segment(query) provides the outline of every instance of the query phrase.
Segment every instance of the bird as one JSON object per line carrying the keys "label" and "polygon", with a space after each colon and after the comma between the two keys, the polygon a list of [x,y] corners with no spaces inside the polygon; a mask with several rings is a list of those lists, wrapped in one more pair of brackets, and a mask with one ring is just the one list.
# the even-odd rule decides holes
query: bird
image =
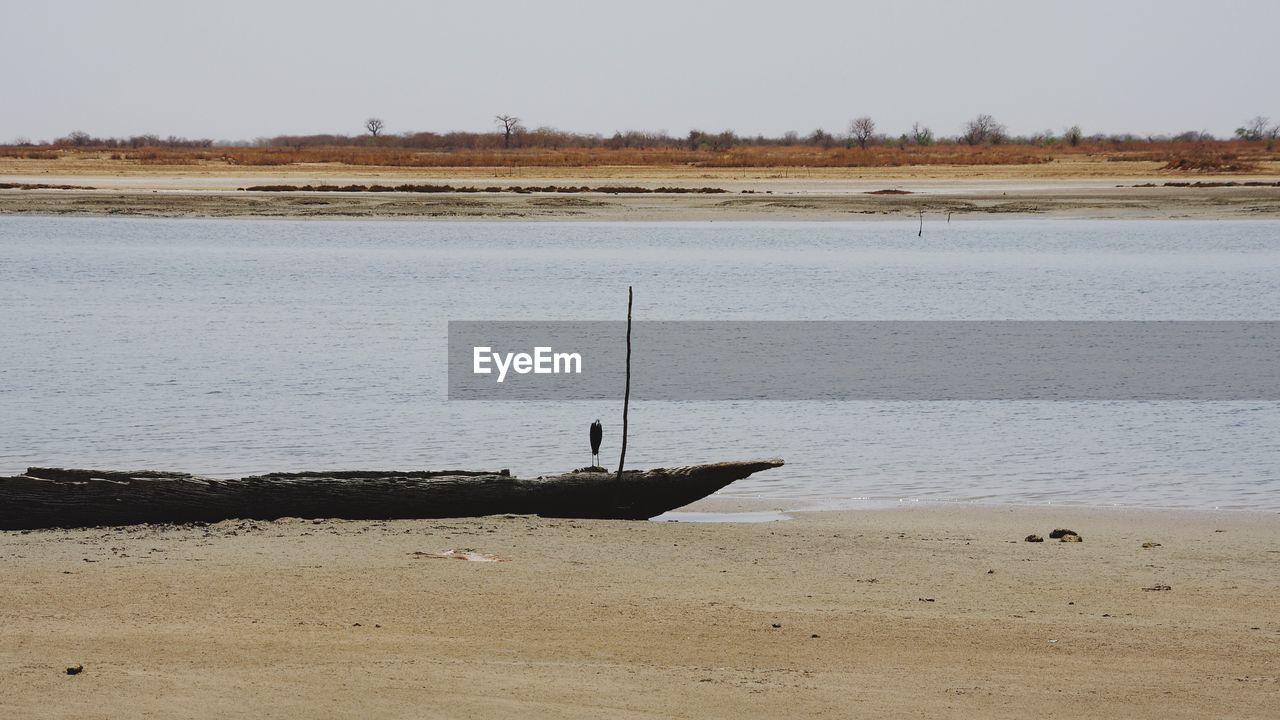
{"label": "bird", "polygon": [[603,431],[601,423],[598,419],[590,425],[589,435],[592,453],[592,467],[598,467],[598,458],[600,446],[603,435]]}

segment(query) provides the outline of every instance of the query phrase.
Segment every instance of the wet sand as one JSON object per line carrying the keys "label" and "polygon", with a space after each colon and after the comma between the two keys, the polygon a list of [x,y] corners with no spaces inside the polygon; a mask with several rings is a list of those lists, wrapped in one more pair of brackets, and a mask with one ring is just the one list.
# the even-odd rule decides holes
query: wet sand
{"label": "wet sand", "polygon": [[[1280,715],[1280,517],[1274,514],[922,505],[897,509],[798,514],[786,522],[711,524],[552,520],[524,517],[378,522],[321,521],[231,522],[205,527],[146,527],[0,534],[0,716],[18,718],[221,717],[368,718],[978,717],[1270,718]],[[1083,543],[1023,542],[1029,532],[1047,536],[1055,526],[1079,531]],[[433,557],[449,549],[471,549],[505,561],[477,562]],[[712,498],[693,509],[725,509],[725,501]],[[83,673],[68,677],[64,668],[83,664]]]}
{"label": "wet sand", "polygon": [[[191,217],[390,218],[512,220],[693,220],[830,220],[895,217],[995,216],[1032,215],[1100,218],[1280,218],[1280,187],[1164,188],[1166,182],[1275,182],[1280,179],[1280,163],[1269,163],[1258,173],[1247,175],[1207,175],[1161,171],[1159,162],[1057,162],[1026,166],[928,166],[904,168],[782,168],[732,169],[624,167],[570,168],[372,168],[349,166],[305,166],[256,168],[217,166],[145,166],[89,160],[44,161],[0,159],[0,182],[89,186],[94,190],[0,190],[0,214]],[[251,192],[239,189],[259,185],[395,185],[403,183],[463,186],[612,186],[711,188],[725,190],[722,194],[495,193]],[[873,194],[886,189],[903,194]]]}

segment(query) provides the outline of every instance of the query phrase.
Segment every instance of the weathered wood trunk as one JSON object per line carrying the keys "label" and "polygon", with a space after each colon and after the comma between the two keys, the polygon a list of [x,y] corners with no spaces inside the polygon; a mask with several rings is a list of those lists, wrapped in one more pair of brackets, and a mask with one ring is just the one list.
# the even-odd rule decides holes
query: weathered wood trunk
{"label": "weathered wood trunk", "polygon": [[0,530],[127,525],[131,524],[210,522],[236,518],[269,520],[282,517],[380,519],[465,517],[507,513],[583,518],[646,519],[705,497],[734,481],[784,463],[779,459],[710,464],[625,472],[620,480],[613,473],[584,471],[524,480],[503,472],[437,471],[362,471],[279,473],[226,480],[205,478],[183,473],[148,471],[132,472],[30,468],[24,476],[0,478]]}

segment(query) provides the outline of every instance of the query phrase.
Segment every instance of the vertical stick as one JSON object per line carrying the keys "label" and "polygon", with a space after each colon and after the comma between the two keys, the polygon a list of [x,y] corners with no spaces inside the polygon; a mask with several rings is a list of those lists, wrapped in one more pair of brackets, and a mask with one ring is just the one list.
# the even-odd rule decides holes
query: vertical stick
{"label": "vertical stick", "polygon": [[622,436],[620,457],[617,475],[617,480],[621,482],[627,445],[628,423],[628,414],[630,387],[631,353],[632,302],[633,298],[632,289],[629,285],[628,293],[627,333],[626,340],[627,349],[626,360],[626,376],[624,398]]}
{"label": "vertical stick", "polygon": [[923,211],[920,211],[920,225],[918,233],[918,237],[922,237],[923,227]]}

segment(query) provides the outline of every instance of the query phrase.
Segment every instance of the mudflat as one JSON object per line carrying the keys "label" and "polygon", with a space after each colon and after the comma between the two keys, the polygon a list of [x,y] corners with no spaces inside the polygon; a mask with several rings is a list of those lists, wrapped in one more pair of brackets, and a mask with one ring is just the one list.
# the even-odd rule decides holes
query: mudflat
{"label": "mudflat", "polygon": [[[1031,165],[873,167],[869,168],[783,168],[609,167],[427,168],[308,164],[256,168],[221,164],[154,166],[91,158],[44,160],[0,158],[0,182],[29,188],[0,190],[0,214],[195,217],[326,217],[515,220],[829,220],[901,216],[1032,215],[1108,218],[1272,218],[1280,215],[1280,162],[1263,162],[1249,175],[1163,171],[1160,162],[1065,159]],[[453,186],[454,192],[287,191],[267,192],[245,189],[264,186],[389,187],[407,185]],[[615,188],[637,188],[644,192],[617,193]],[[60,184],[92,189],[49,189]],[[530,187],[561,190],[525,192]]]}

